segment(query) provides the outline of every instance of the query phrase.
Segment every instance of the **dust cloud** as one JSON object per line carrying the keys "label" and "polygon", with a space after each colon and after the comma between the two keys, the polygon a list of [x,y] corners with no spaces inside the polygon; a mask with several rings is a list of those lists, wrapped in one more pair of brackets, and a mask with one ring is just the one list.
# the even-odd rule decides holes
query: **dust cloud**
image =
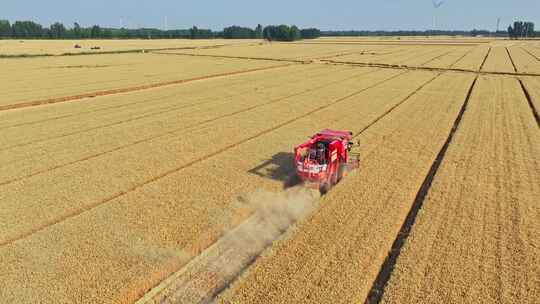
{"label": "dust cloud", "polygon": [[[170,280],[168,285],[164,288],[149,302],[156,303],[210,303],[220,292],[224,290],[255,261],[258,256],[284,234],[294,224],[307,216],[317,208],[320,196],[319,192],[299,187],[295,187],[282,192],[257,191],[240,197],[233,205],[234,213],[247,212],[247,219],[236,225],[232,225],[225,229],[220,239],[192,260]],[[224,216],[230,220],[230,214]]]}

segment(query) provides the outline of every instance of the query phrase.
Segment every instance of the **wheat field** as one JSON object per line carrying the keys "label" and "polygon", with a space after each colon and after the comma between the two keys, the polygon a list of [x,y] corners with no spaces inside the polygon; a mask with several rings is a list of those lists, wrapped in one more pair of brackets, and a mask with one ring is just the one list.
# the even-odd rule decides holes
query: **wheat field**
{"label": "wheat field", "polygon": [[[457,303],[481,301],[487,303],[533,303],[540,295],[540,212],[537,202],[540,195],[540,54],[538,41],[513,41],[482,38],[373,37],[369,38],[342,37],[287,43],[227,40],[167,41],[82,41],[104,46],[93,54],[63,55],[76,41],[0,41],[0,55],[49,54],[53,56],[1,58],[0,148],[0,302],[11,303],[391,303]],[[295,173],[293,147],[324,128],[352,131],[361,156],[360,166],[325,195],[290,183]]]}

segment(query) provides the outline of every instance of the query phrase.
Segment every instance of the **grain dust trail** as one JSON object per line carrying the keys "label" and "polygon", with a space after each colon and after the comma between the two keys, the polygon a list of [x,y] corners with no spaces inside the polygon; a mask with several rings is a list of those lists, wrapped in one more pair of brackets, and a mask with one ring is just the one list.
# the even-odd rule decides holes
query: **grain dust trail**
{"label": "grain dust trail", "polygon": [[139,300],[136,304],[151,303],[209,303],[237,277],[267,248],[287,231],[289,227],[311,213],[317,207],[319,194],[315,191],[297,187],[278,193],[261,191],[240,197],[236,203],[237,209],[243,209],[251,212],[251,216],[237,227],[224,229],[222,237],[196,257],[180,270],[169,277]]}

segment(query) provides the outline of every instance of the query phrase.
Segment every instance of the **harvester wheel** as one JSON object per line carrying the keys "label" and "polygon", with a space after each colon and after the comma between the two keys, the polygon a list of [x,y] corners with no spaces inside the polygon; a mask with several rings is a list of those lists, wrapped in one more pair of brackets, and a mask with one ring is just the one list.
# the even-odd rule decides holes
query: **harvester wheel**
{"label": "harvester wheel", "polygon": [[339,182],[343,179],[346,168],[346,165],[344,163],[340,163],[338,170],[337,177],[337,182]]}
{"label": "harvester wheel", "polygon": [[319,190],[321,194],[321,195],[325,195],[330,189],[330,187],[331,187],[329,182],[324,182],[324,183],[320,185]]}

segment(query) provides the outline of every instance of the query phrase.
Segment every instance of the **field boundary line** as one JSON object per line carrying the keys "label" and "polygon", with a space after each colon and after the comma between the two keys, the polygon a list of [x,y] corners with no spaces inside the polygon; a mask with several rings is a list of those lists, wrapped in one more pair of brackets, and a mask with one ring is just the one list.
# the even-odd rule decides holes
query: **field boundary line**
{"label": "field boundary line", "polygon": [[151,89],[156,88],[187,83],[209,79],[218,78],[237,75],[280,68],[291,66],[293,63],[284,64],[266,67],[262,67],[236,71],[231,72],[227,72],[184,79],[160,82],[144,85],[135,86],[116,89],[97,91],[75,95],[45,99],[0,106],[0,111],[3,111],[17,109],[32,107],[49,104],[74,101],[83,99],[126,93]]}
{"label": "field boundary line", "polygon": [[475,49],[473,48],[472,48],[466,52],[450,65],[449,66],[450,70],[451,69],[459,62],[472,52]]}
{"label": "field boundary line", "polygon": [[152,52],[153,54],[168,55],[184,56],[201,57],[219,58],[232,59],[256,60],[267,61],[288,62],[291,63],[308,63],[311,61],[309,60],[288,59],[278,58],[255,57],[239,56],[218,55],[202,54],[179,53],[170,53]]}
{"label": "field boundary line", "polygon": [[473,81],[468,91],[462,106],[454,122],[446,141],[437,155],[428,172],[421,186],[418,191],[411,207],[387,255],[365,301],[366,304],[371,304],[380,303],[387,283],[389,280],[402,248],[412,230],[418,213],[421,209],[427,195],[437,172],[444,159],[446,153],[466,111],[470,99],[478,79],[478,75]]}
{"label": "field boundary line", "polygon": [[371,63],[353,62],[340,61],[330,60],[323,59],[325,60],[319,60],[327,64],[342,65],[347,65],[363,67],[375,67],[387,69],[415,70],[420,70],[436,72],[448,72],[467,73],[479,75],[511,76],[519,76],[540,77],[540,73],[514,73],[506,72],[484,71],[478,71],[466,69],[446,68],[423,67],[421,66],[413,66],[394,64]]}
{"label": "field boundary line", "polygon": [[447,52],[446,52],[431,59],[419,65],[422,66],[423,66],[436,60],[451,53],[455,51],[456,50],[451,50]]}
{"label": "field boundary line", "polygon": [[270,133],[294,122],[339,103],[396,78],[409,72],[406,71],[392,76],[352,93],[329,102],[310,111],[252,135],[237,142],[226,146],[213,152],[190,161],[180,166],[165,171],[145,181],[111,195],[97,202],[85,206],[81,206],[79,210],[72,211],[65,215],[34,228],[15,237],[0,241],[0,247],[8,245],[26,238],[36,233],[67,220],[78,216],[118,198],[137,190],[160,179],[188,168],[198,163],[209,159],[213,157],[236,147],[257,138]]}
{"label": "field boundary line", "polygon": [[518,71],[513,59],[511,55],[508,47],[505,47],[507,54],[512,65],[515,72],[517,73]]}
{"label": "field boundary line", "polygon": [[490,46],[478,70],[478,72],[481,72],[482,71],[485,64],[491,52],[492,48],[491,46]]}
{"label": "field boundary line", "polygon": [[532,98],[527,88],[523,82],[522,79],[518,79],[519,82],[525,96],[527,100],[532,113],[537,123],[537,125],[540,129],[540,116],[532,100]]}
{"label": "field boundary line", "polygon": [[[254,109],[280,102],[289,98],[316,91],[335,84],[362,76],[363,75],[376,72],[378,70],[373,70],[368,72],[358,74],[342,79],[330,82],[322,86],[305,90],[277,98],[271,100],[267,102],[252,106],[226,114],[204,120],[195,124],[178,128],[154,135],[126,144],[107,150],[84,157],[80,159],[41,170],[26,175],[2,182],[0,182],[0,186],[4,186],[16,182],[71,165],[93,159],[103,155],[121,150],[146,142],[150,141],[169,135],[173,135],[177,132],[189,130],[196,127],[200,127],[206,124],[214,122],[221,119],[231,117],[243,113],[248,112]],[[73,134],[67,134],[66,136],[75,135]],[[65,136],[61,136],[55,138],[60,138]]]}

